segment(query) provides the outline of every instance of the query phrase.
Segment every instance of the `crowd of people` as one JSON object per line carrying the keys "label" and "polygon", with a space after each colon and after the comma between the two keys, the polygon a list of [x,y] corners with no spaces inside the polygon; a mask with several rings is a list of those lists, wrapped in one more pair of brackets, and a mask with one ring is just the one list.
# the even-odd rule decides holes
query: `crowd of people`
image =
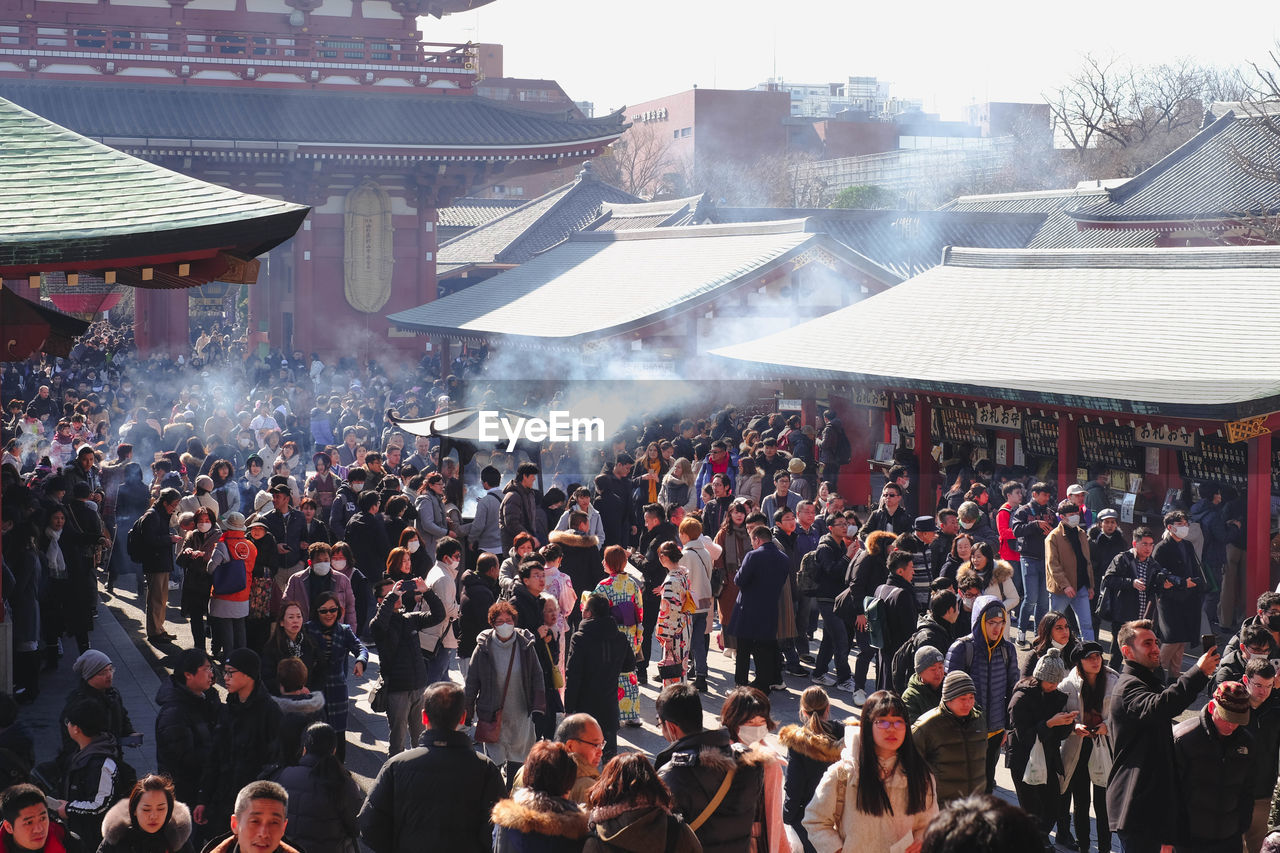
{"label": "crowd of people", "polygon": [[[1228,489],[1205,489],[1196,505],[1126,535],[1098,477],[1055,502],[1052,485],[959,453],[943,461],[947,492],[919,495],[914,453],[899,452],[874,506],[860,512],[837,491],[850,446],[839,417],[741,413],[728,405],[699,418],[645,414],[601,446],[511,452],[408,434],[386,411],[413,418],[492,396],[466,359],[444,380],[438,363],[385,368],[276,352],[251,358],[229,330],[201,332],[189,357],[137,359],[127,329],[98,323],[67,357],[4,366],[3,591],[14,638],[14,698],[0,700],[0,757],[16,783],[0,796],[4,850],[204,850],[417,851],[433,838],[446,850],[870,851],[1088,849],[1094,815],[1098,851],[1124,850],[1261,850],[1280,810],[1275,797],[1280,700],[1272,695],[1280,649],[1280,594],[1265,593],[1248,619],[1225,579],[1238,561],[1239,503]],[[91,633],[100,600],[132,584],[146,605],[145,637],[173,666],[156,700],[156,771],[138,775],[121,748],[139,737]],[[31,746],[2,740],[65,657],[76,675],[56,759],[36,764]],[[344,766],[353,687],[364,682],[389,725],[388,758],[366,796]],[[619,731],[640,725],[640,687],[653,684],[666,749],[652,757],[619,750]],[[800,693],[800,718],[778,732],[769,697],[775,690]],[[1022,812],[990,799],[1003,754]],[[834,722],[829,690],[847,694],[858,718]],[[707,663],[713,650],[733,658],[732,679],[719,683]],[[703,728],[704,699],[718,691],[720,728]],[[1174,723],[1206,689],[1212,697],[1196,717]],[[1185,648],[1204,645],[1196,665],[1180,675]],[[179,619],[191,629],[189,648],[169,628]]]}

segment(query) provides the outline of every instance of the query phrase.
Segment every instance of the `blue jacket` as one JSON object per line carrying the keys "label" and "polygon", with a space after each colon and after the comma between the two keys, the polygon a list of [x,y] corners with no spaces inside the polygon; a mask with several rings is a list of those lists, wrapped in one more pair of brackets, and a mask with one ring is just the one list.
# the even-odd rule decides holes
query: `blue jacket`
{"label": "blue jacket", "polygon": [[776,638],[778,617],[778,600],[791,572],[791,559],[773,542],[767,542],[746,554],[734,578],[739,590],[730,621],[729,632],[735,636],[757,640],[772,640]]}
{"label": "blue jacket", "polygon": [[1207,568],[1221,569],[1226,563],[1226,549],[1228,534],[1223,504],[1213,504],[1211,498],[1205,498],[1197,502],[1190,509],[1190,520],[1199,524],[1205,538],[1201,554],[1201,565]]}
{"label": "blue jacket", "polygon": [[1019,675],[1016,649],[1008,640],[1001,638],[993,647],[987,643],[984,630],[987,616],[997,611],[1007,614],[1000,599],[993,595],[981,595],[975,602],[973,610],[975,616],[970,634],[955,641],[947,652],[945,666],[947,674],[957,669],[967,672],[974,682],[977,706],[986,720],[989,733],[999,732],[1007,728],[1008,706]]}
{"label": "blue jacket", "polygon": [[[703,506],[702,491],[705,486],[710,483],[713,473],[711,469],[710,455],[700,463],[695,483],[695,489],[698,496],[698,505]],[[730,461],[726,474],[730,482],[730,490],[736,490],[736,480],[739,464],[739,454],[732,446],[729,450]]]}

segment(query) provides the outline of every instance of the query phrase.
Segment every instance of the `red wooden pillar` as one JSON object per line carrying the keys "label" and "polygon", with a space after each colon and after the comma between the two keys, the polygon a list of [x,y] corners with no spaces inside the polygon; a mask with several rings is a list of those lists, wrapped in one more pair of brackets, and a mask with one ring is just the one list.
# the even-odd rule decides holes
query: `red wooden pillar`
{"label": "red wooden pillar", "polygon": [[1068,413],[1060,413],[1058,435],[1058,467],[1057,500],[1065,500],[1069,486],[1076,482],[1076,470],[1079,456],[1077,423]]}
{"label": "red wooden pillar", "polygon": [[922,514],[927,513],[938,504],[938,465],[932,455],[931,416],[931,405],[923,398],[917,398],[914,409],[915,419],[915,450],[918,467],[918,482],[914,484],[918,492],[918,508]]}
{"label": "red wooden pillar", "polygon": [[1271,587],[1271,552],[1270,543],[1272,434],[1268,432],[1249,440],[1246,539],[1246,591],[1247,611],[1260,594]]}
{"label": "red wooden pillar", "polygon": [[269,336],[270,309],[272,282],[283,274],[283,263],[280,251],[273,251],[265,258],[265,268],[260,274],[257,282],[249,286],[248,309],[248,339],[251,351],[255,351],[260,355],[265,355]]}
{"label": "red wooden pillar", "polygon": [[189,289],[179,288],[162,291],[167,304],[168,328],[168,352],[173,358],[180,354],[189,357],[192,344],[190,334]]}
{"label": "red wooden pillar", "polygon": [[135,314],[134,327],[135,342],[138,354],[145,358],[155,351],[153,307],[155,290],[139,287],[134,289],[134,306]]}

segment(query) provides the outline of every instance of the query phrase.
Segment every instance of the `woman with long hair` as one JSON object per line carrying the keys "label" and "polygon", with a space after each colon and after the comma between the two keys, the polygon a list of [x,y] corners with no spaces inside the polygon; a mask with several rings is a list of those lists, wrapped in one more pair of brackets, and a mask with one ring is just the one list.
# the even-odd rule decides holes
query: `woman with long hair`
{"label": "woman with long hair", "polygon": [[[1009,765],[1020,806],[1037,819],[1046,847],[1050,848],[1049,833],[1059,815],[1062,796],[1063,767],[1060,748],[1062,743],[1073,733],[1078,712],[1065,710],[1067,696],[1056,688],[1067,676],[1060,649],[1050,647],[1038,661],[1031,676],[1021,679],[1014,689],[1009,708]],[[1033,766],[1031,759],[1038,748],[1042,760]],[[1059,841],[1065,840],[1067,834],[1059,827]]]}
{"label": "woman with long hair", "polygon": [[416,528],[410,525],[400,532],[395,546],[408,552],[410,558],[408,575],[425,578],[434,564],[434,554],[429,554],[423,546],[423,540]]}
{"label": "woman with long hair", "polygon": [[584,853],[634,853],[638,851],[669,851],[673,853],[701,853],[702,847],[695,834],[674,812],[674,803],[671,793],[644,753],[631,752],[616,756],[606,763],[599,778],[588,793],[589,821]]}
{"label": "woman with long hair", "polygon": [[269,693],[276,695],[280,693],[277,672],[278,665],[281,660],[292,657],[300,659],[311,673],[321,664],[319,653],[314,641],[304,629],[305,621],[301,606],[295,602],[287,602],[282,606],[279,618],[271,627],[269,636],[261,652],[262,681]]}
{"label": "woman with long hair", "polygon": [[763,797],[757,807],[756,823],[760,828],[753,827],[754,849],[771,851],[771,853],[789,853],[790,847],[783,825],[784,771],[780,758],[762,744],[765,739],[777,726],[771,715],[771,705],[767,695],[757,688],[740,686],[728,692],[720,713],[721,722],[734,742],[748,748],[756,748],[763,768]]}
{"label": "woman with long hair", "polygon": [[355,853],[359,850],[357,816],[365,795],[336,754],[339,734],[327,723],[315,722],[305,730],[302,740],[303,751],[296,764],[281,768],[269,777],[288,791],[288,816],[291,839],[299,849],[312,853]]}
{"label": "woman with long hair", "polygon": [[280,430],[272,430],[266,433],[262,446],[258,450],[257,455],[261,458],[264,469],[270,470],[281,454],[281,440],[282,436]]}
{"label": "woman with long hair", "polygon": [[211,496],[218,504],[218,519],[233,511],[239,511],[241,504],[239,488],[234,476],[234,468],[229,460],[219,459],[212,464],[209,475],[213,481],[214,487],[211,491]]}
{"label": "woman with long hair", "polygon": [[746,501],[739,497],[731,503],[713,540],[722,550],[715,562],[715,568],[720,569],[723,580],[723,587],[717,599],[721,628],[720,637],[721,648],[730,653],[736,649],[736,640],[727,628],[739,591],[733,580],[746,554],[752,550],[752,544],[744,522],[748,513]]}
{"label": "woman with long hair", "polygon": [[323,520],[328,520],[337,489],[340,484],[337,478],[331,470],[331,461],[329,455],[323,452],[316,452],[312,458],[315,473],[305,479],[305,491],[307,496],[317,501],[319,508],[318,514]]}
{"label": "woman with long hair", "polygon": [[[887,581],[889,572],[887,562],[889,552],[896,535],[886,530],[875,530],[867,536],[864,549],[856,555],[850,567],[852,594],[855,612],[852,640],[857,649],[857,657],[852,677],[853,705],[860,705],[866,698],[865,687],[870,664],[877,653],[871,646],[866,616],[863,607],[864,598],[874,595],[876,588]],[[877,676],[887,682],[888,675]]]}
{"label": "woman with long hair", "polygon": [[[643,634],[643,608],[642,593],[639,583],[625,571],[627,564],[627,551],[620,546],[614,545],[605,549],[603,564],[607,576],[597,584],[594,592],[600,593],[610,600],[611,613],[617,622],[620,630],[629,641],[638,660],[641,653]],[[635,672],[621,672],[619,676],[619,709],[621,722],[628,727],[640,727],[638,678]]]}
{"label": "woman with long hair", "polygon": [[783,821],[797,833],[805,853],[816,853],[802,824],[805,811],[826,769],[839,759],[844,736],[844,725],[830,720],[830,702],[827,693],[819,686],[814,685],[805,689],[800,698],[800,723],[784,726],[778,733],[779,742],[788,749],[784,786]]}
{"label": "woman with long hair", "polygon": [[[987,542],[981,541],[972,545],[970,559],[960,567],[956,577],[958,586],[963,587],[965,578],[972,577],[977,580],[980,594],[993,595],[1000,599],[1006,610],[1011,612],[1015,610],[1020,601],[1020,596],[1012,580],[1014,569],[1009,563],[997,559],[993,547]],[[1014,628],[1009,624],[1006,634],[1011,635]]]}
{"label": "woman with long hair", "polygon": [[673,505],[689,508],[694,495],[693,488],[696,482],[696,475],[690,460],[680,456],[672,464],[663,479],[657,502],[666,508]]}
{"label": "woman with long hair", "polygon": [[109,809],[102,822],[102,842],[98,849],[99,853],[191,853],[192,817],[188,806],[176,800],[173,783],[166,775],[148,774],[136,782],[127,798],[122,799]]}
{"label": "woman with long hair", "polygon": [[763,477],[757,468],[754,458],[744,455],[739,460],[740,471],[735,486],[735,494],[740,498],[750,502],[752,506],[758,507],[762,499],[763,483]]}
{"label": "woman with long hair", "polygon": [[870,696],[862,707],[859,727],[845,728],[845,746],[839,761],[826,770],[805,813],[803,825],[814,848],[845,853],[885,853],[910,836],[909,852],[918,853],[926,828],[938,812],[933,775],[913,744],[905,705],[896,694],[881,690]]}
{"label": "woman with long hair", "polygon": [[632,477],[635,488],[642,499],[639,504],[641,507],[646,504],[658,502],[661,487],[670,465],[662,456],[658,442],[654,441],[647,445],[643,455],[637,461]]}
{"label": "woman with long hair", "polygon": [[973,537],[965,533],[958,533],[953,540],[947,556],[940,570],[940,576],[955,580],[958,575],[959,568],[970,561],[974,542]]}
{"label": "woman with long hair", "polygon": [[1070,630],[1068,618],[1064,612],[1053,610],[1045,614],[1039,621],[1036,636],[1031,648],[1031,653],[1020,667],[1020,676],[1024,678],[1031,676],[1038,662],[1050,648],[1059,649],[1063,661],[1071,661],[1077,653],[1080,641]]}
{"label": "woman with long hair", "polygon": [[[284,461],[288,467],[288,473],[293,477],[305,472],[305,463],[299,452],[298,446],[294,440],[283,441],[280,450],[280,454],[277,461]],[[301,495],[295,492],[300,500]]]}
{"label": "woman with long hair", "polygon": [[1075,664],[1058,688],[1067,698],[1064,711],[1077,713],[1073,731],[1062,743],[1061,756],[1066,790],[1064,796],[1073,802],[1075,838],[1087,851],[1089,847],[1090,821],[1090,796],[1097,820],[1097,853],[1111,853],[1111,837],[1106,806],[1106,787],[1113,761],[1113,741],[1106,722],[1110,715],[1113,689],[1120,675],[1105,665],[1102,645],[1095,641],[1081,643],[1075,657]]}

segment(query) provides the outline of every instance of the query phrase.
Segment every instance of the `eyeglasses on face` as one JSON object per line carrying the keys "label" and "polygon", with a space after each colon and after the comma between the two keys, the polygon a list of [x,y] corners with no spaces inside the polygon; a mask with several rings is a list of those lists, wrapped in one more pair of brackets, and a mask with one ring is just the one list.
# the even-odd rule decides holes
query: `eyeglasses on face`
{"label": "eyeglasses on face", "polygon": [[874,727],[883,731],[906,729],[906,721],[901,719],[895,719],[884,718],[873,721]]}
{"label": "eyeglasses on face", "polygon": [[605,745],[604,741],[596,742],[575,737],[573,737],[568,739],[571,740],[588,745],[596,749],[603,749]]}
{"label": "eyeglasses on face", "polygon": [[324,608],[319,608],[316,612],[321,615],[335,614],[339,612],[339,608],[333,607],[328,607]]}

